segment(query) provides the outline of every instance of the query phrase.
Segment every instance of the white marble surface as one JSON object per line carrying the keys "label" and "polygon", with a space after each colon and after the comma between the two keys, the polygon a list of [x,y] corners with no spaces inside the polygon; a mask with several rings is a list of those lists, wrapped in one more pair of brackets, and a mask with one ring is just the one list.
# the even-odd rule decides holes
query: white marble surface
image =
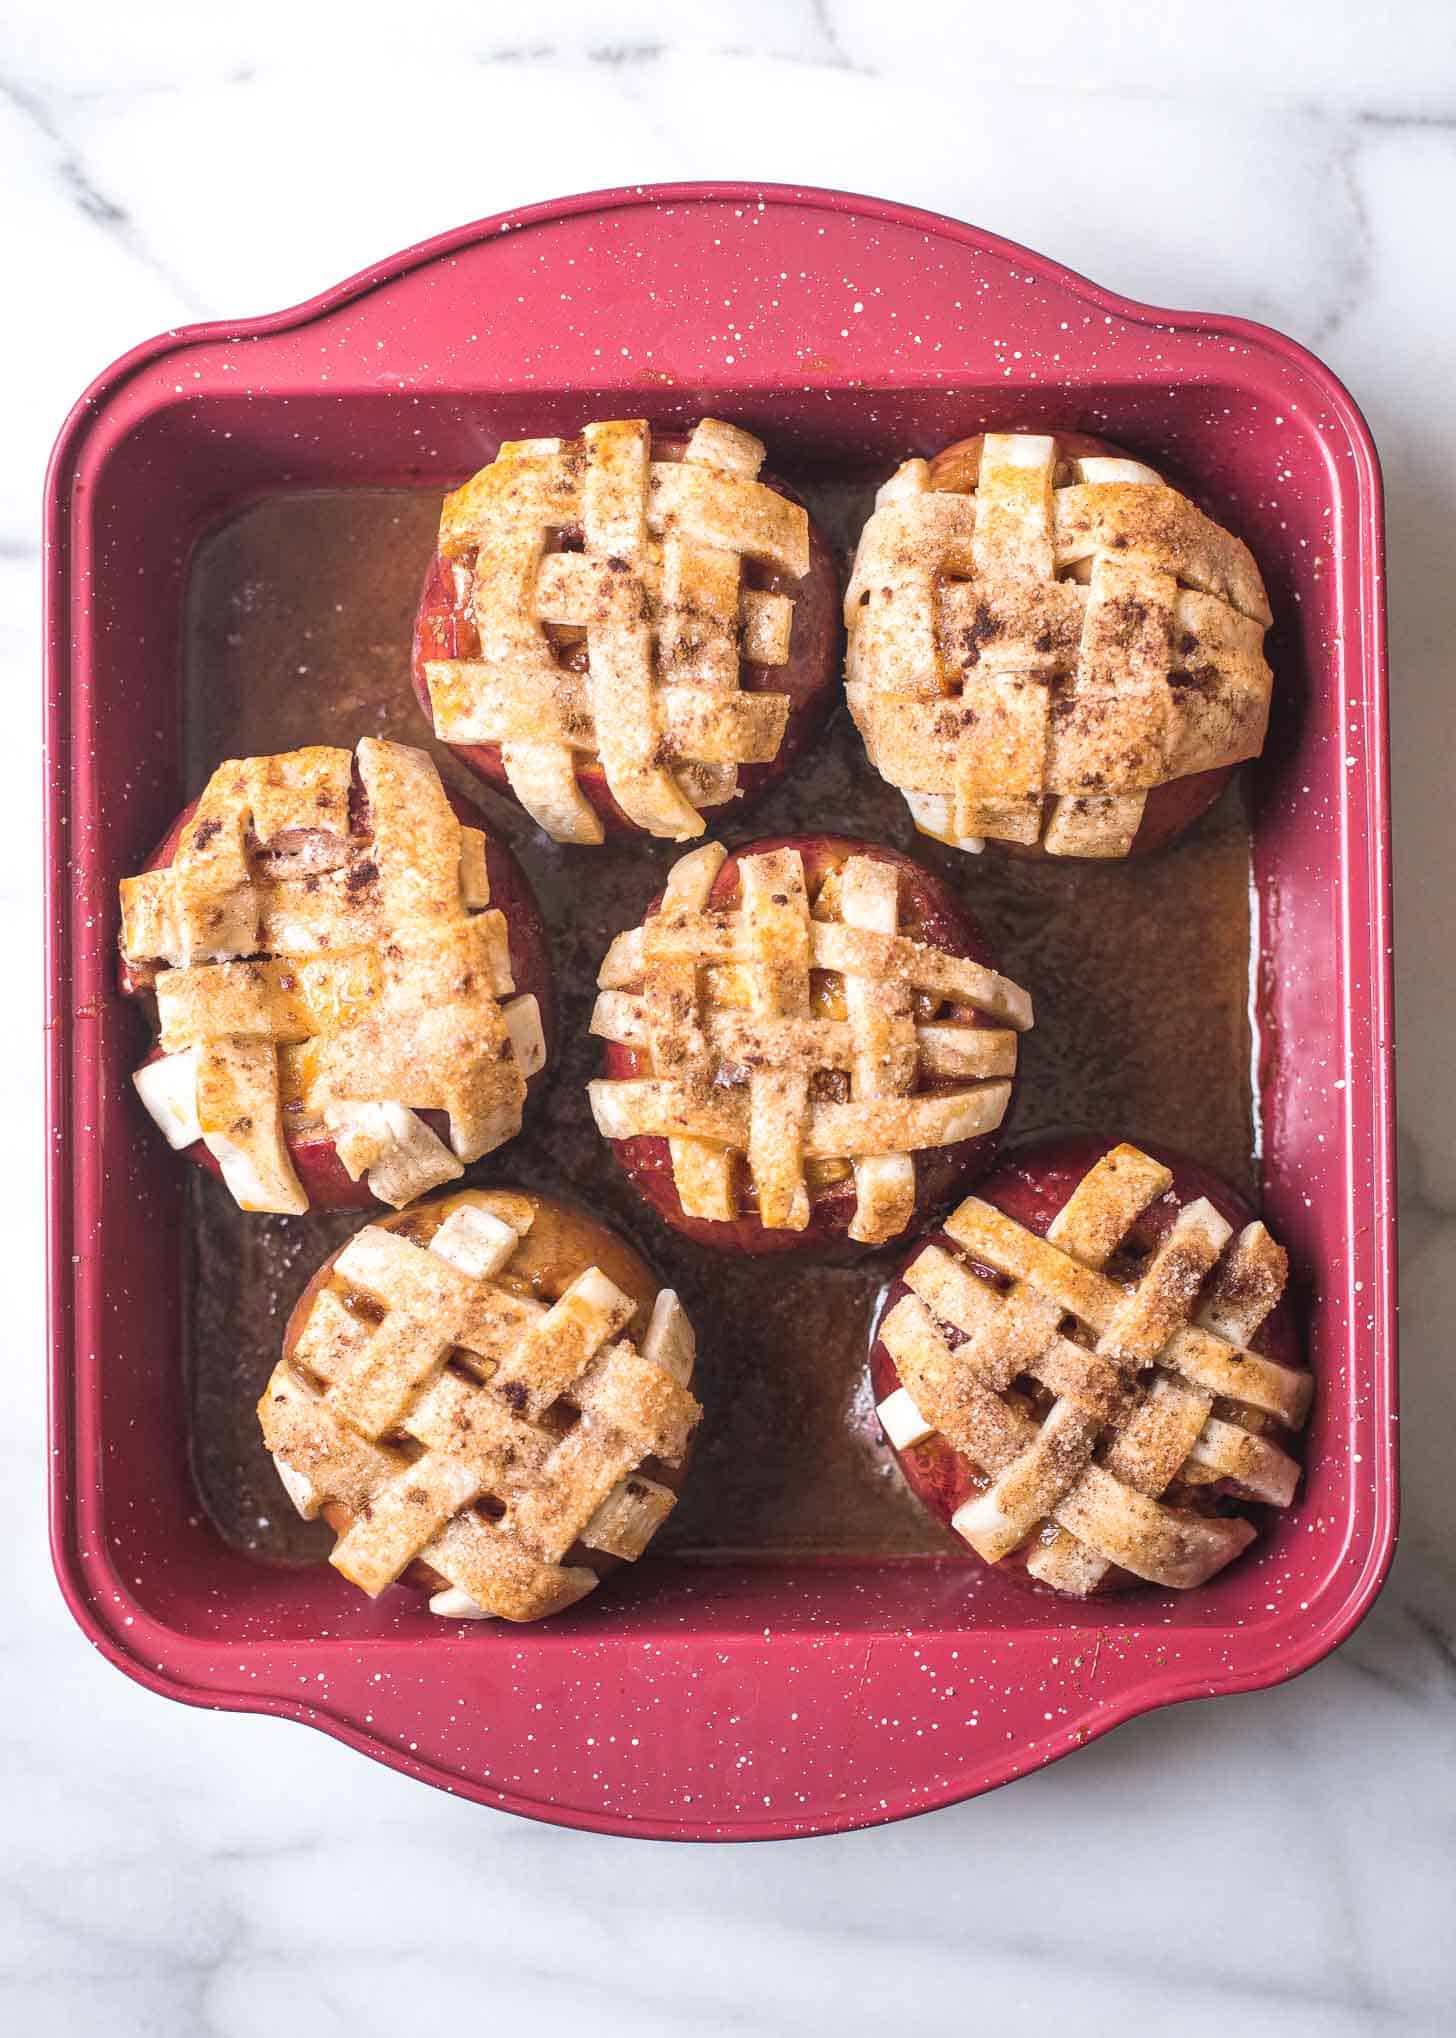
{"label": "white marble surface", "polygon": [[1229,0],[1220,8],[1047,0],[1036,9],[828,0],[740,0],[724,11],[634,0],[604,6],[251,4],[247,8],[11,0],[0,28],[0,175],[6,196],[5,457],[0,463],[0,634],[13,734],[0,751],[0,911],[15,984],[30,979],[38,949],[37,500],[41,462],[67,402],[111,355],[178,321],[276,308],[419,236],[520,201],[614,182],[736,174],[871,189],[978,220],[1138,297],[1252,314],[1312,343],[1352,385],[1380,441],[1389,482],[1405,1119],[1406,1535],[1393,1582],[1344,1650],[1291,1687],[1157,1715],[996,1796],[890,1830],[770,1848],[663,1848],[548,1831],[439,1796],[290,1724],[171,1708],[93,1656],[63,1610],[43,1553],[37,993],[0,1004],[0,1093],[16,1190],[5,1202],[13,1425],[0,1443],[0,1537],[12,1556],[0,1646],[0,2024],[43,2034],[357,2034],[479,2018],[486,2029],[873,2033],[915,2019],[1026,2032],[1341,2035],[1453,2029],[1456,1759],[1450,1327],[1456,1308],[1456,1089],[1449,1077],[1453,855],[1456,425],[1448,390],[1456,299],[1456,18],[1444,0],[1383,7]]}

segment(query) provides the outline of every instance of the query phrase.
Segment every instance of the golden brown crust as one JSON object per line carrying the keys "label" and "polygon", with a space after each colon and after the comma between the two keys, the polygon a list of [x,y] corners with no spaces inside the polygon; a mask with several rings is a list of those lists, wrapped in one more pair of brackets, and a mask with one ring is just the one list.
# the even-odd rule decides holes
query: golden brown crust
{"label": "golden brown crust", "polygon": [[364,1229],[319,1269],[289,1323],[283,1356],[258,1407],[266,1443],[299,1510],[324,1514],[340,1533],[331,1562],[371,1596],[409,1572],[445,1587],[432,1604],[441,1615],[533,1620],[564,1608],[593,1590],[605,1560],[638,1557],[674,1503],[675,1489],[660,1474],[680,1461],[701,1411],[687,1388],[693,1362],[692,1330],[672,1291],[660,1290],[642,1261],[602,1226],[559,1203],[514,1191],[471,1189]]}
{"label": "golden brown crust", "polygon": [[[580,439],[508,442],[490,465],[446,499],[441,524],[441,554],[470,564],[480,654],[474,659],[426,660],[424,671],[436,733],[449,744],[498,746],[511,788],[542,827],[559,841],[600,842],[602,824],[576,781],[577,764],[598,760],[617,808],[647,833],[681,841],[705,832],[701,809],[733,800],[739,766],[768,763],[781,748],[791,704],[787,694],[739,689],[740,661],[774,667],[788,662],[793,601],[745,586],[742,566],[751,559],[802,579],[810,565],[808,513],[758,480],[763,444],[736,427],[705,418],[691,435],[681,461],[653,460],[650,428],[642,419],[587,425]],[[585,658],[563,659],[561,650],[585,646]]]}
{"label": "golden brown crust", "polygon": [[[589,1090],[597,1126],[607,1138],[667,1137],[681,1208],[691,1217],[730,1222],[739,1214],[738,1170],[748,1168],[763,1226],[801,1232],[811,1222],[807,1165],[825,1161],[852,1164],[858,1198],[850,1236],[860,1243],[881,1244],[903,1231],[915,1206],[914,1153],[979,1136],[999,1125],[1009,1101],[1018,1032],[1031,1024],[1031,1003],[1022,989],[981,965],[899,933],[899,879],[894,863],[856,853],[810,897],[800,850],[784,847],[739,857],[740,906],[729,912],[709,905],[725,850],[709,843],[674,865],[659,911],[614,941],[599,975],[593,1032],[647,1056],[649,1075],[593,1081]],[[940,1014],[944,1006],[992,1015],[995,1028]]]}
{"label": "golden brown crust", "polygon": [[975,848],[984,837],[1042,846],[1048,853],[1107,857],[1129,853],[1150,788],[1255,756],[1264,742],[1272,681],[1261,647],[1271,612],[1248,549],[1139,463],[1093,453],[1064,459],[1054,436],[988,434],[957,463],[906,462],[885,486],[862,535],[846,600],[848,700],[872,761],[906,796],[918,826],[939,838]]}
{"label": "golden brown crust", "polygon": [[[365,738],[356,749],[363,824],[351,822],[354,758],[345,748],[321,747],[218,766],[166,865],[121,882],[122,950],[132,981],[155,993],[164,1060],[138,1072],[138,1087],[157,1117],[164,1099],[176,1144],[205,1139],[242,1207],[296,1213],[308,1207],[284,1139],[326,1127],[349,1173],[396,1206],[438,1185],[519,1130],[528,1077],[545,1051],[536,999],[514,993],[504,916],[490,907],[484,838],[459,822],[425,752]],[[449,1147],[422,1122],[422,1110],[449,1116]]]}
{"label": "golden brown crust", "polygon": [[1255,1531],[1246,1520],[1176,1503],[1176,1497],[1220,1478],[1267,1505],[1288,1505],[1299,1466],[1264,1431],[1302,1426],[1310,1403],[1310,1378],[1247,1348],[1279,1301],[1287,1278],[1287,1257],[1260,1222],[1237,1234],[1205,1197],[1186,1203],[1153,1253],[1134,1271],[1110,1266],[1141,1215],[1172,1184],[1171,1170],[1133,1146],[1110,1149],[1082,1179],[1042,1238],[979,1197],[967,1199],[944,1226],[955,1251],[930,1243],[914,1258],[878,1334],[903,1384],[881,1407],[881,1418],[897,1447],[936,1432],[986,1476],[986,1485],[959,1508],[951,1525],[990,1563],[1030,1546],[1026,1570],[1043,1583],[1079,1596],[1094,1592],[1112,1566],[1170,1588],[1201,1585],[1248,1544]]}

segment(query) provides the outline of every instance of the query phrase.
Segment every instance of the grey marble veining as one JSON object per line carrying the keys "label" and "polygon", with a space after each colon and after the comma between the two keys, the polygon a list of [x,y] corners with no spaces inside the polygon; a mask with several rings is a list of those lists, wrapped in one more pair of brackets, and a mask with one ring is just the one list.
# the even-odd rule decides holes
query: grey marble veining
{"label": "grey marble veining", "polygon": [[561,191],[656,178],[740,175],[867,188],[977,220],[1137,297],[1264,318],[1319,349],[1366,408],[1384,457],[1389,503],[1402,1048],[1406,1507],[1403,1545],[1387,1593],[1346,1648],[1288,1688],[1156,1714],[998,1795],[892,1829],[777,1848],[667,1849],[538,1829],[434,1794],[290,1724],[169,1708],[97,1661],[62,1609],[43,1557],[37,995],[0,1001],[0,1098],[9,1135],[10,1373],[21,1420],[0,1432],[0,1521],[11,1558],[0,1654],[4,1754],[0,1860],[0,2023],[40,2034],[356,2034],[489,2017],[490,2029],[875,2033],[922,2016],[1016,2032],[1307,2035],[1447,2032],[1455,2026],[1456,1630],[1452,1441],[1456,1434],[1456,1085],[1449,1079],[1455,842],[1456,424],[1447,389],[1456,312],[1456,27],[1443,0],[1379,9],[1234,1],[1217,10],[1054,0],[1034,12],[861,0],[741,0],[728,12],[630,0],[607,5],[302,8],[275,0],[226,11],[13,0],[0,27],[0,173],[6,194],[5,459],[0,465],[0,647],[15,724],[0,757],[8,852],[0,862],[0,919],[23,982],[39,949],[36,499],[41,462],[66,405],[104,362],[145,335],[189,319],[272,309],[455,221]]}

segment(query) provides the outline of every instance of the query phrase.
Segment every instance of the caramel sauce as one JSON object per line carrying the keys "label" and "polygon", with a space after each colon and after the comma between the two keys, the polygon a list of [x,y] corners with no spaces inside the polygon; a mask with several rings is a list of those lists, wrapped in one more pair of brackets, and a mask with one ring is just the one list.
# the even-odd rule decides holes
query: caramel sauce
{"label": "caramel sauce", "polygon": [[[629,1189],[591,1122],[584,1089],[600,1050],[587,1031],[596,968],[614,932],[637,923],[680,848],[638,839],[584,851],[550,844],[515,806],[488,792],[429,737],[410,690],[407,662],[416,596],[436,539],[438,493],[363,491],[265,498],[202,542],[192,563],[185,676],[184,778],[196,793],[217,761],[375,735],[423,745],[517,850],[537,890],[551,934],[562,1011],[557,1078],[521,1136],[466,1177],[577,1198],[634,1241],[682,1296],[700,1334],[696,1392],[707,1408],[683,1499],[654,1546],[705,1557],[944,1552],[946,1536],[905,1490],[876,1426],[864,1368],[870,1313],[898,1252],[840,1267],[721,1257],[677,1239]],[[960,890],[993,941],[1001,969],[1032,990],[1038,1025],[1024,1040],[1014,1139],[1095,1128],[1181,1147],[1250,1195],[1256,1192],[1250,1095],[1248,833],[1236,786],[1178,847],[1137,863],[1086,865],[959,854],[915,834],[901,798],[870,771],[848,716],[840,711],[816,757],[744,818],[712,822],[730,844],[758,834],[833,832],[887,841],[917,857]],[[244,1215],[217,1182],[193,1170],[187,1199],[187,1377],[194,1471],[205,1508],[227,1542],[275,1562],[318,1560],[332,1540],[324,1527],[296,1520],[261,1443],[253,1408],[278,1354],[288,1311],[322,1259],[367,1218],[360,1211],[295,1219]],[[804,491],[827,533],[843,546],[869,510],[868,491],[833,485]]]}

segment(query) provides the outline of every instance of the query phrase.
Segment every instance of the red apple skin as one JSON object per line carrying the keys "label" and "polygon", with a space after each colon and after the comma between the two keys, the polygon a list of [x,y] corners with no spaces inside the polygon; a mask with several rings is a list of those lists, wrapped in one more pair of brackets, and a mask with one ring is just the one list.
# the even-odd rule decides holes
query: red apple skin
{"label": "red apple skin", "polygon": [[[780,750],[770,763],[739,767],[739,795],[732,804],[735,817],[791,770],[818,737],[837,696],[842,634],[840,580],[832,553],[811,518],[809,573],[799,582],[779,573],[762,573],[757,583],[763,590],[792,596],[795,604],[788,664],[782,666],[742,665],[741,690],[786,693],[792,702]],[[424,668],[428,661],[478,657],[479,641],[472,611],[472,575],[457,589],[453,564],[437,552],[426,572],[414,628],[411,667],[413,688],[423,716],[433,730],[433,712]],[[645,835],[615,802],[599,761],[578,758],[576,774],[580,789],[610,835]],[[451,745],[461,762],[504,796],[514,798],[497,745]],[[686,434],[665,434],[653,438],[653,459],[679,459],[688,444]],[[766,471],[759,479],[791,501],[800,499],[790,486]],[[714,809],[704,815],[711,828]]]}
{"label": "red apple skin", "polygon": [[[554,1300],[577,1273],[594,1263],[639,1304],[639,1313],[629,1327],[629,1334],[639,1341],[657,1296],[664,1284],[634,1247],[580,1205],[530,1192],[508,1189],[486,1191],[453,1189],[442,1192],[396,1212],[374,1218],[381,1229],[402,1230],[425,1244],[454,1206],[473,1201],[488,1202],[492,1193],[527,1197],[536,1216],[527,1236],[542,1262],[532,1266],[532,1286],[544,1300]],[[291,1360],[316,1296],[329,1279],[343,1243],[322,1262],[301,1293],[285,1327],[281,1357]],[[563,1564],[591,1568],[601,1581],[628,1566],[626,1559],[577,1543],[566,1553]],[[679,1494],[691,1462],[694,1439],[690,1437],[683,1459],[676,1466],[650,1459],[642,1468],[653,1480]],[[401,1576],[399,1584],[427,1595],[439,1591],[449,1582],[422,1560],[414,1561]],[[320,1512],[336,1536],[342,1537],[353,1523],[353,1513],[342,1503],[328,1503]],[[558,1240],[562,1249],[559,1258],[552,1249]]]}
{"label": "red apple skin", "polygon": [[[549,944],[542,914],[527,876],[508,846],[490,831],[482,815],[471,803],[445,787],[450,806],[463,825],[478,829],[485,836],[485,853],[491,905],[506,916],[508,949],[517,994],[536,994],[547,1055],[543,1068],[527,1081],[526,1110],[541,1093],[556,1053],[556,1006]],[[330,1135],[304,1136],[285,1132],[285,1146],[311,1211],[370,1210],[380,1207],[363,1177],[356,1181],[349,1176]],[[149,871],[170,866],[180,835],[199,804],[194,800],[180,813],[144,867]],[[180,1151],[186,1158],[221,1180],[221,1167],[201,1139]],[[123,957],[118,979],[123,995],[145,998],[155,1027],[155,1006],[144,986],[135,984]],[[448,1116],[430,1109],[418,1114],[448,1146]],[[155,1040],[142,1065],[160,1058],[164,1051]]]}
{"label": "red apple skin", "polygon": [[[814,1196],[809,1225],[803,1232],[765,1227],[747,1200],[733,1222],[694,1218],[683,1211],[674,1180],[668,1140],[654,1135],[610,1141],[617,1160],[637,1188],[671,1227],[697,1243],[728,1254],[812,1253],[823,1258],[854,1259],[874,1250],[849,1239],[856,1199],[852,1178]],[[989,968],[996,967],[981,930],[954,890],[913,859],[887,846],[843,837],[785,835],[745,844],[728,856],[710,894],[711,906],[730,905],[738,891],[737,866],[744,856],[788,847],[800,851],[811,893],[823,876],[855,854],[867,854],[894,866],[901,873],[900,912],[902,930]],[[916,1155],[916,1205],[906,1235],[927,1224],[994,1162],[1003,1127],[988,1134]],[[621,1080],[647,1072],[645,1058],[616,1042],[605,1042],[602,1075]],[[975,1013],[974,1024],[993,1028],[997,1022]],[[649,916],[660,907],[660,895],[647,907]],[[1014,1107],[1016,1076],[1006,1117]]]}
{"label": "red apple skin", "polygon": [[[1238,768],[1230,765],[1180,778],[1150,789],[1129,855],[1134,858],[1160,851],[1184,835],[1213,807]],[[947,446],[930,461],[932,486],[952,492],[969,492],[977,484],[983,435],[977,434]],[[1060,453],[1069,459],[1087,457],[1139,458],[1111,442],[1082,432],[1055,432]],[[986,846],[999,854],[1038,860],[1048,857],[1043,845],[1014,843],[991,839]],[[1058,858],[1068,862],[1094,859]]]}
{"label": "red apple skin", "polygon": [[[1011,1157],[976,1188],[977,1195],[1041,1236],[1085,1174],[1118,1141],[1083,1136],[1036,1146]],[[1153,1246],[1165,1235],[1183,1204],[1205,1196],[1237,1232],[1257,1213],[1221,1179],[1190,1158],[1150,1143],[1136,1142],[1173,1171],[1173,1187],[1145,1213],[1132,1235],[1137,1242]],[[904,1451],[890,1447],[909,1486],[921,1503],[949,1529],[952,1514],[983,1484],[972,1465],[938,1434]],[[1250,1348],[1289,1368],[1306,1368],[1288,1289],[1252,1341]],[[894,1361],[877,1332],[888,1311],[910,1291],[898,1277],[885,1290],[874,1321],[870,1357],[871,1388],[876,1408],[902,1384]],[[1048,1591],[1027,1576],[1023,1563],[1029,1545],[992,1567],[1038,1592]],[[1145,1588],[1145,1582],[1112,1566],[1096,1595]],[[957,1252],[946,1232],[935,1232],[901,1256],[901,1270],[928,1244]],[[1212,1498],[1229,1492],[1225,1481],[1206,1488]],[[967,1557],[981,1562],[957,1535],[955,1545]],[[1241,1502],[1254,1515],[1254,1503]]]}

